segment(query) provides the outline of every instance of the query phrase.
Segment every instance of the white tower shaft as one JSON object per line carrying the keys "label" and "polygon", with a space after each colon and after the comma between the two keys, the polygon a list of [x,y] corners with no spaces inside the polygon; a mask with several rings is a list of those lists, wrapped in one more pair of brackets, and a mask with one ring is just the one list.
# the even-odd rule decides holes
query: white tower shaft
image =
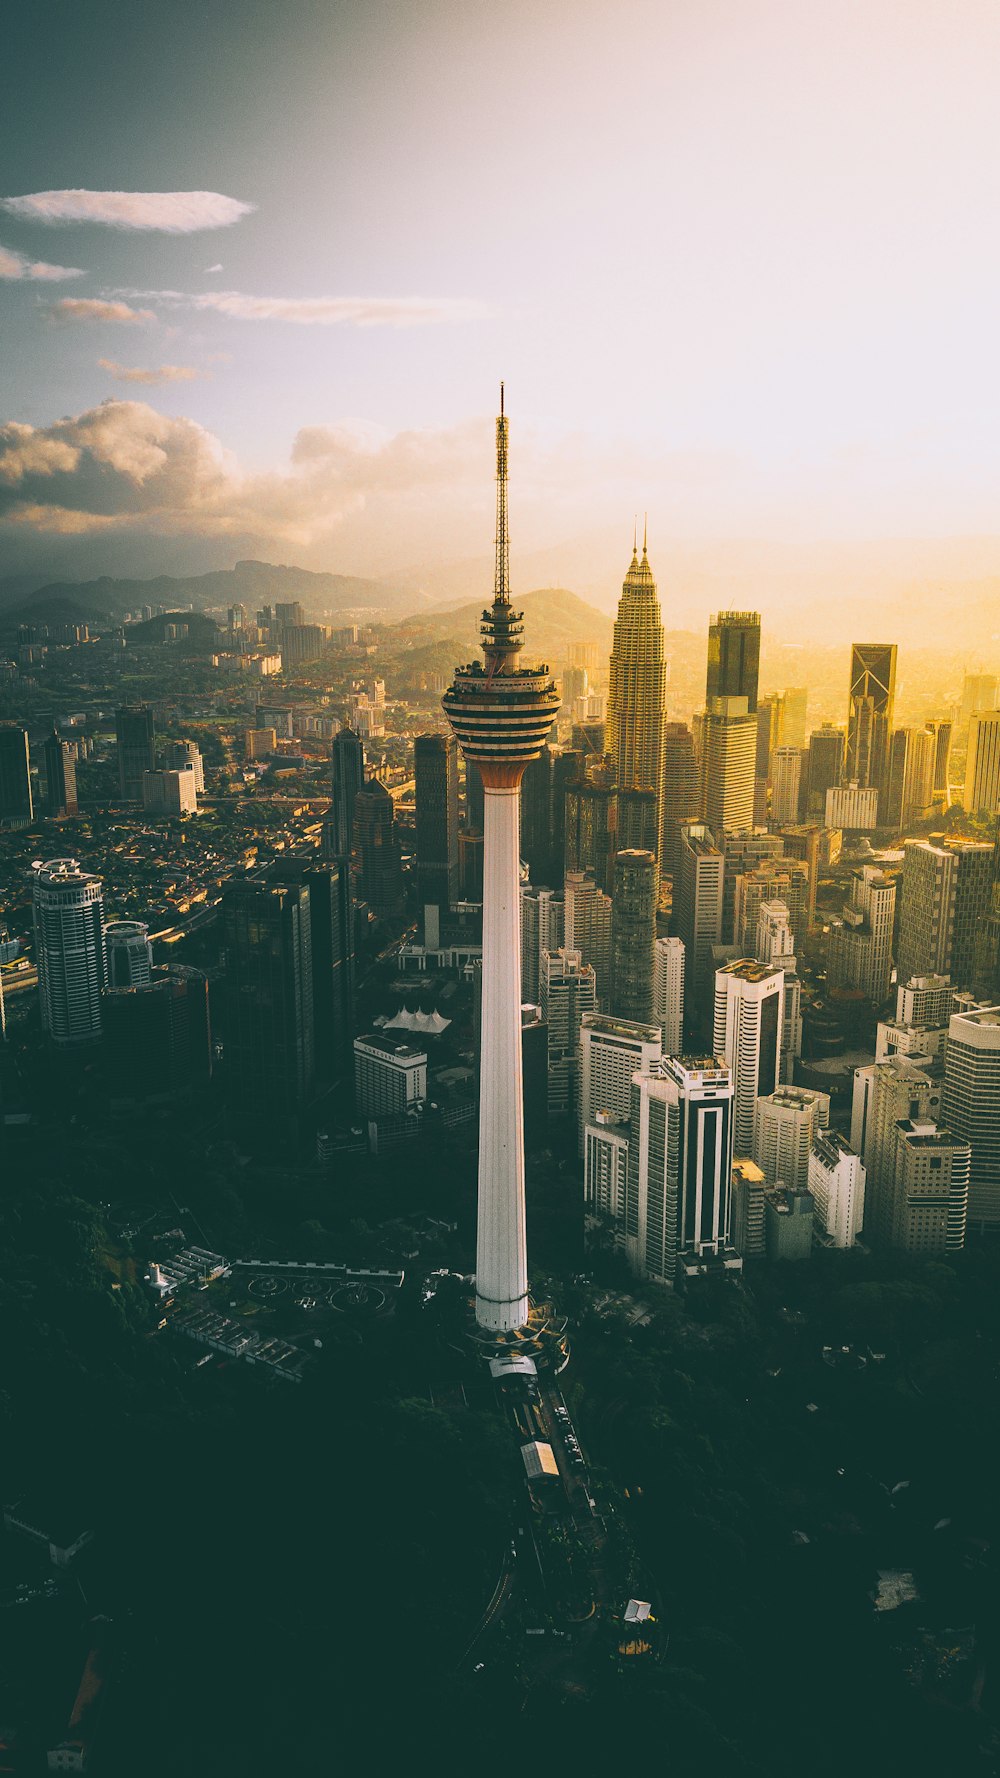
{"label": "white tower shaft", "polygon": [[501,1333],[522,1327],[529,1317],[525,1221],[521,1001],[519,846],[519,789],[515,786],[497,788],[485,786],[482,1019],[478,1194],[476,1312],[479,1325]]}

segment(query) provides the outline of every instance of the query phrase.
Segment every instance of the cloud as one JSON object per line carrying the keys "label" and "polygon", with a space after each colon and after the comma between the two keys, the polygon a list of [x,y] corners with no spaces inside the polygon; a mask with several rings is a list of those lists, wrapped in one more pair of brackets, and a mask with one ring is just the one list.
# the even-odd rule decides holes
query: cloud
{"label": "cloud", "polygon": [[350,325],[362,327],[388,326],[402,328],[482,318],[491,313],[485,305],[467,299],[402,297],[396,298],[332,297],[299,298],[254,296],[235,291],[188,294],[167,290],[154,291],[126,290],[120,294],[140,300],[221,313],[231,318],[250,321],[275,320],[301,325]]}
{"label": "cloud", "polygon": [[42,261],[31,261],[13,250],[0,246],[0,279],[5,281],[28,280],[57,282],[85,275],[82,269],[49,264]]}
{"label": "cloud", "polygon": [[136,309],[122,301],[99,299],[81,299],[63,298],[49,305],[48,312],[49,319],[57,323],[96,322],[129,325],[145,324],[156,321],[156,315],[149,309]]}
{"label": "cloud", "polygon": [[388,438],[358,427],[307,428],[297,436],[287,468],[247,475],[212,434],[190,419],[164,416],[142,401],[112,399],[86,412],[37,429],[15,421],[0,429],[0,527],[15,525],[51,534],[114,528],[173,536],[232,537],[303,547],[327,537],[348,517],[361,512],[369,500],[388,499],[422,512],[429,489],[448,500],[475,475],[485,512],[491,503],[489,426],[477,422],[436,433],[405,433]]}
{"label": "cloud", "polygon": [[95,223],[126,230],[149,230],[183,234],[230,226],[255,209],[254,205],[213,192],[156,192],[90,191],[83,188],[39,192],[0,200],[4,209],[22,218],[47,224],[76,223]]}
{"label": "cloud", "polygon": [[217,263],[205,268],[205,274],[212,274],[220,272],[224,269],[222,263]]}
{"label": "cloud", "polygon": [[174,382],[186,382],[204,377],[209,374],[194,367],[179,365],[162,365],[156,368],[128,367],[109,359],[100,358],[98,365],[118,381],[154,386]]}

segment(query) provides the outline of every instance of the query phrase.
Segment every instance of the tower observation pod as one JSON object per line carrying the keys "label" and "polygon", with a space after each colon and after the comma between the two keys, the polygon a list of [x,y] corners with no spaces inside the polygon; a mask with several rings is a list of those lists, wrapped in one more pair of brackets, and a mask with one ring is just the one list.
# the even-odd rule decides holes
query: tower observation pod
{"label": "tower observation pod", "polygon": [[459,667],[441,703],[470,768],[478,767],[485,785],[481,1067],[477,1222],[476,1321],[482,1329],[501,1335],[524,1328],[530,1319],[525,1220],[519,876],[519,790],[525,766],[538,757],[556,719],[560,698],[547,666],[520,666],[524,619],[510,604],[507,511],[508,424],[501,385],[501,411],[496,423],[497,511],[494,597],[480,624],[484,659]]}

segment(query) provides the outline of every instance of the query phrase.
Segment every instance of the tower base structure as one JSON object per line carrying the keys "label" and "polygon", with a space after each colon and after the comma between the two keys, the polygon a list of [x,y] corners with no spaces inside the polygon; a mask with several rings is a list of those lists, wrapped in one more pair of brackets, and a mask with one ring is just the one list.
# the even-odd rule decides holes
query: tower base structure
{"label": "tower base structure", "polygon": [[448,1346],[479,1366],[514,1357],[531,1359],[540,1374],[554,1376],[564,1371],[571,1357],[567,1318],[559,1314],[553,1303],[528,1297],[524,1324],[515,1330],[492,1330],[483,1326],[477,1315],[477,1301],[474,1277],[443,1270],[430,1274],[424,1281],[422,1300],[437,1322],[440,1336]]}

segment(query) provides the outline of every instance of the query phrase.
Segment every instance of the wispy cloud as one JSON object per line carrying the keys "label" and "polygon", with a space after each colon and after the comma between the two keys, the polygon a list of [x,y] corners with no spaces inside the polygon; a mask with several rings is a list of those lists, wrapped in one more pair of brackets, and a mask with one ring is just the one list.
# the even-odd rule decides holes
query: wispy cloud
{"label": "wispy cloud", "polygon": [[51,282],[63,281],[85,275],[81,268],[65,267],[40,261],[32,261],[13,250],[0,246],[0,280],[8,281],[29,280]]}
{"label": "wispy cloud", "polygon": [[19,217],[48,224],[95,223],[126,230],[148,230],[185,234],[232,225],[254,210],[254,205],[218,193],[198,191],[162,192],[92,191],[82,188],[38,192],[0,200],[4,209]]}
{"label": "wispy cloud", "polygon": [[218,273],[223,270],[223,266],[221,263],[217,263],[205,268],[206,275]]}
{"label": "wispy cloud", "polygon": [[153,386],[176,382],[186,382],[206,377],[211,374],[191,366],[165,364],[158,367],[128,367],[107,358],[100,358],[97,363],[117,381]]}
{"label": "wispy cloud", "polygon": [[405,297],[324,297],[300,298],[256,296],[234,291],[187,293],[169,290],[125,290],[120,294],[134,299],[213,312],[246,322],[275,320],[301,325],[377,327],[382,326],[404,328],[480,319],[492,312],[483,304],[468,299]]}
{"label": "wispy cloud", "polygon": [[155,322],[156,316],[151,310],[134,308],[120,300],[63,298],[49,305],[48,315],[51,320],[60,323],[90,322],[133,325]]}

